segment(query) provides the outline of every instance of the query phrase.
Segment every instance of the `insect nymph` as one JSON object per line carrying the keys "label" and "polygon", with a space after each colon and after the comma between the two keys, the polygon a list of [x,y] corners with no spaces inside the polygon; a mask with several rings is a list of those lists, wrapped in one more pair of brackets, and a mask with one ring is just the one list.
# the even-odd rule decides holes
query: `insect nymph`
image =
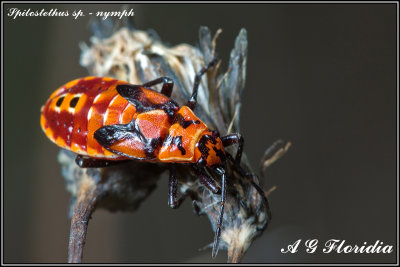
{"label": "insect nymph", "polygon": [[[210,68],[216,64],[215,59],[197,73],[194,81],[193,92],[186,105],[181,107],[170,97],[173,89],[173,82],[170,78],[162,77],[141,85],[133,85],[126,82],[110,78],[98,77],[86,77],[69,82],[55,91],[42,108],[41,119],[41,126],[47,137],[59,146],[77,154],[76,161],[80,167],[103,167],[130,159],[140,161],[169,163],[170,174],[169,179],[169,195],[168,202],[170,207],[177,208],[183,200],[177,198],[177,180],[175,168],[175,164],[190,164],[195,174],[203,185],[215,194],[221,194],[221,200],[220,209],[213,248],[213,255],[217,253],[223,218],[226,195],[226,169],[228,160],[251,183],[262,196],[267,213],[267,224],[271,217],[267,199],[264,192],[240,166],[240,162],[243,149],[243,139],[240,134],[231,134],[220,137],[218,132],[210,130],[193,112],[197,103],[197,94],[201,77]],[[239,145],[235,159],[223,148],[237,143]],[[206,169],[212,174],[221,177],[221,186],[207,173]],[[163,85],[160,93],[150,88],[158,83]]]}

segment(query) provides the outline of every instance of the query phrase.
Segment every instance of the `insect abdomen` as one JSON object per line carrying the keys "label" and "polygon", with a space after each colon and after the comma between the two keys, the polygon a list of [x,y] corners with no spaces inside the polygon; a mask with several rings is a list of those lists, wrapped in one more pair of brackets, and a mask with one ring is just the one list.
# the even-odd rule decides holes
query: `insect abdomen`
{"label": "insect abdomen", "polygon": [[72,151],[78,154],[99,158],[120,159],[125,158],[105,150],[94,138],[93,134],[96,130],[105,125],[129,123],[136,115],[136,108],[132,105],[124,98],[120,96],[116,90],[117,85],[127,83],[110,78],[87,77],[72,81],[61,87],[53,93],[45,105],[42,109],[41,122],[42,129],[49,138],[59,146]]}

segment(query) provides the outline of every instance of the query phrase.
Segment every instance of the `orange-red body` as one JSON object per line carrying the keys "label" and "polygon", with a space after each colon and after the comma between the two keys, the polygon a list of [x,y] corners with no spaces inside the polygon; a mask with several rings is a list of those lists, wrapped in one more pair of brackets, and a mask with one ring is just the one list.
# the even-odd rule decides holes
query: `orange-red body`
{"label": "orange-red body", "polygon": [[[59,146],[83,156],[94,158],[112,160],[136,159],[148,161],[190,163],[194,163],[203,158],[207,166],[213,166],[221,163],[221,153],[225,154],[220,138],[208,130],[207,126],[197,117],[189,107],[185,106],[180,107],[170,98],[149,88],[135,86],[130,100],[120,95],[116,88],[120,85],[129,85],[128,83],[110,78],[87,77],[72,81],[57,89],[42,108],[41,121],[41,126],[47,137]],[[106,135],[111,133],[113,135],[112,140]],[[140,103],[146,103],[143,108]]]}
{"label": "orange-red body", "polygon": [[[226,195],[226,178],[225,171],[227,159],[231,161],[236,170],[250,181],[262,197],[267,210],[268,222],[271,217],[268,201],[262,189],[252,180],[252,176],[247,173],[240,165],[243,146],[243,138],[238,134],[230,134],[220,138],[217,132],[209,130],[207,126],[195,115],[191,108],[195,108],[197,102],[196,98],[201,76],[212,66],[216,64],[216,58],[196,74],[192,95],[185,106],[180,107],[174,100],[169,98],[173,87],[173,80],[167,77],[161,77],[145,84],[149,86],[162,83],[161,93],[141,85],[133,85],[126,82],[110,78],[90,77],[74,80],[57,89],[50,97],[41,110],[41,126],[47,137],[62,148],[72,151],[79,155],[76,159],[76,163],[82,167],[99,167],[109,166],[111,160],[118,161],[132,159],[154,162],[179,163],[191,163],[193,171],[203,185],[215,194],[221,193],[221,205],[213,249],[213,256],[218,249],[218,242],[221,231]],[[174,165],[170,165],[169,190],[169,206],[175,208],[182,202],[177,199],[177,179]],[[204,169],[209,167],[214,170],[221,178],[221,188],[214,179],[208,176]],[[239,144],[235,159],[228,153],[224,152],[224,146]]]}

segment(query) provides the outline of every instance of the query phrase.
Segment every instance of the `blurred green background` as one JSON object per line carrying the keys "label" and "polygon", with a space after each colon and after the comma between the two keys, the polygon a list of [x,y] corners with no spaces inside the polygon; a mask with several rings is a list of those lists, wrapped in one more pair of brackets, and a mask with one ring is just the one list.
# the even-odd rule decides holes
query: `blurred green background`
{"label": "blurred green background", "polygon": [[[137,29],[155,29],[163,40],[173,45],[181,43],[196,44],[199,26],[206,25],[214,32],[220,27],[224,30],[217,43],[218,54],[226,63],[235,38],[242,26],[247,29],[249,43],[247,77],[241,116],[242,133],[246,141],[245,152],[256,170],[265,149],[280,137],[293,143],[288,154],[269,169],[264,184],[268,187],[278,185],[270,199],[274,219],[263,235],[253,243],[243,261],[249,263],[394,263],[397,251],[390,254],[325,254],[321,252],[323,243],[330,238],[345,240],[352,245],[374,244],[377,240],[396,247],[396,86],[396,4],[384,4],[134,4],[129,6],[135,10],[134,22]],[[56,158],[58,148],[45,137],[40,128],[40,109],[52,91],[68,81],[89,74],[79,64],[80,50],[78,44],[82,41],[89,43],[88,17],[20,17],[13,19],[7,15],[8,8],[68,11],[80,10],[88,12],[121,10],[121,5],[101,4],[86,5],[74,4],[3,4],[4,31],[4,263],[66,263],[69,228],[67,213],[69,200]],[[221,252],[215,260],[211,260],[211,251],[196,251],[214,240],[208,219],[194,215],[189,201],[176,211],[167,207],[167,175],[136,213],[112,213],[98,209],[90,222],[84,257],[85,263],[190,262],[225,262],[226,252]],[[280,250],[300,239],[319,239],[318,253],[308,254],[302,244],[297,254],[282,254]]]}

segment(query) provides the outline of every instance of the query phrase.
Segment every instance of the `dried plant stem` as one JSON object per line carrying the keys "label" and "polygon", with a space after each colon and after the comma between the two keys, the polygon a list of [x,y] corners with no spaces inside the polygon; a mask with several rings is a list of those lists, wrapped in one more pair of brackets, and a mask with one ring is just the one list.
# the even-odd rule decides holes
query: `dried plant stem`
{"label": "dried plant stem", "polygon": [[139,208],[142,201],[148,197],[155,188],[157,181],[165,167],[156,164],[146,163],[131,162],[115,166],[103,168],[80,168],[74,161],[75,156],[70,152],[61,149],[58,159],[62,167],[62,173],[67,182],[67,187],[73,197],[74,203],[71,204],[71,224],[69,241],[68,258],[68,263],[81,263],[89,221],[96,208],[104,208],[110,211],[134,211]]}
{"label": "dried plant stem", "polygon": [[265,173],[265,170],[280,158],[284,155],[285,155],[291,145],[291,142],[286,142],[286,144],[281,140],[279,140],[275,142],[264,152],[264,156],[261,161],[261,165],[260,172],[263,177]]}
{"label": "dried plant stem", "polygon": [[242,261],[242,257],[244,256],[243,246],[239,246],[231,245],[228,249],[228,256],[227,263],[239,263]]}
{"label": "dried plant stem", "polygon": [[68,263],[81,263],[83,254],[83,249],[85,244],[88,224],[89,220],[97,205],[102,196],[101,190],[93,183],[87,180],[86,185],[81,187],[78,193],[77,200],[75,204],[73,215],[71,222],[70,236],[69,240],[68,259]]}
{"label": "dried plant stem", "polygon": [[275,185],[273,186],[267,191],[266,191],[265,195],[268,197],[269,197],[271,193],[277,189],[277,186]]}

